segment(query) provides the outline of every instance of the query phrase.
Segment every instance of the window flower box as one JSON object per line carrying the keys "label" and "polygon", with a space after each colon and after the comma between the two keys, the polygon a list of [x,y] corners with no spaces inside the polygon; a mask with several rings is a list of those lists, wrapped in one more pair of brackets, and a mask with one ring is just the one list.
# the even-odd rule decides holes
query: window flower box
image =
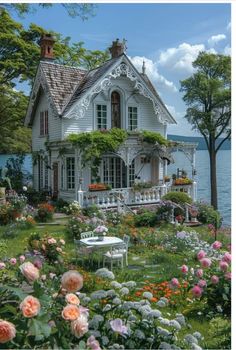
{"label": "window flower box", "polygon": [[188,185],[192,184],[192,180],[188,178],[178,178],[173,181],[173,185],[176,186]]}
{"label": "window flower box", "polygon": [[91,184],[88,186],[89,190],[89,191],[93,192],[98,191],[102,191],[111,190],[111,186],[106,184],[101,183],[97,183],[95,184]]}

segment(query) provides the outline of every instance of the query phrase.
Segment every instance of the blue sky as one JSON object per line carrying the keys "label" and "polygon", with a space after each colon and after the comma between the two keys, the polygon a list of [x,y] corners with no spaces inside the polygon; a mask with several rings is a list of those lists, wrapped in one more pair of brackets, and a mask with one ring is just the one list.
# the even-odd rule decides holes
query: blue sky
{"label": "blue sky", "polygon": [[65,36],[70,36],[72,42],[84,41],[86,48],[103,50],[110,46],[112,40],[118,38],[127,40],[127,54],[138,69],[141,70],[142,61],[145,59],[148,74],[163,100],[177,121],[179,125],[168,127],[168,133],[183,135],[194,135],[191,127],[183,118],[186,107],[182,100],[182,96],[179,90],[179,81],[191,75],[193,71],[191,63],[197,56],[200,51],[205,50],[217,53],[231,54],[231,5],[216,3],[210,4],[204,3],[200,4],[159,4],[97,4],[96,15],[85,22],[77,18],[70,18],[64,9],[58,4],[49,9],[41,9],[23,19],[16,18],[27,27],[31,21],[47,29],[62,33]]}

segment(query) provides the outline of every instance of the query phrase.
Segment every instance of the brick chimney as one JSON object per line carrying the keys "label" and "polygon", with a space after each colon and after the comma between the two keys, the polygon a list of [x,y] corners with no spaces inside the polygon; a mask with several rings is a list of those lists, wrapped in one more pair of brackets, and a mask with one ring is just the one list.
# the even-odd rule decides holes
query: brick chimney
{"label": "brick chimney", "polygon": [[53,50],[53,46],[55,42],[55,40],[52,35],[53,34],[47,33],[49,34],[44,34],[41,38],[39,42],[39,43],[41,50],[41,59],[48,59],[53,60],[54,58]]}
{"label": "brick chimney", "polygon": [[111,54],[112,58],[114,58],[118,57],[124,53],[126,49],[126,41],[124,38],[122,42],[119,41],[119,39],[116,39],[116,40],[112,42],[112,46],[109,49],[109,50]]}

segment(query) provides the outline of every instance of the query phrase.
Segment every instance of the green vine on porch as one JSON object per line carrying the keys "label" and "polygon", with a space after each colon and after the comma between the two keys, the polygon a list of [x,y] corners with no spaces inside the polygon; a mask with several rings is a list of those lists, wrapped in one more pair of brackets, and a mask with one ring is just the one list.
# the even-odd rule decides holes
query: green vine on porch
{"label": "green vine on porch", "polygon": [[101,163],[102,157],[105,154],[109,152],[114,152],[124,143],[127,138],[127,133],[124,129],[113,128],[109,130],[98,130],[76,134],[70,134],[67,139],[74,147],[78,148],[81,154],[81,164],[83,168],[90,164],[92,177],[96,179],[96,181],[100,181],[98,174],[98,170]]}
{"label": "green vine on porch", "polygon": [[169,141],[163,137],[160,133],[151,131],[143,130],[140,135],[143,141],[148,143],[153,144],[158,143],[160,145],[169,146]]}

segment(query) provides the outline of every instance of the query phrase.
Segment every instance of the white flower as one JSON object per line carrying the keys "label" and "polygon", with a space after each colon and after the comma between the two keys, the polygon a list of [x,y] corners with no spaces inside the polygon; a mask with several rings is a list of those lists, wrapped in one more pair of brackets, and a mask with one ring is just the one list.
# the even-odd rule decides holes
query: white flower
{"label": "white flower", "polygon": [[110,304],[106,304],[102,311],[105,312],[110,311],[112,307]]}
{"label": "white flower", "polygon": [[153,294],[149,292],[144,292],[143,295],[144,298],[149,299],[149,300],[153,298]]}
{"label": "white flower", "polygon": [[181,326],[185,326],[186,324],[185,317],[181,314],[176,314],[176,319]]}
{"label": "white flower", "polygon": [[168,330],[161,327],[157,327],[157,331],[161,336],[165,337],[169,337],[171,334]]}
{"label": "white flower", "polygon": [[130,281],[126,282],[123,282],[122,285],[123,286],[128,288],[131,289],[135,288],[137,285],[138,284],[134,281]]}
{"label": "white flower", "polygon": [[98,269],[95,274],[97,276],[102,278],[107,279],[113,280],[115,277],[112,271],[111,271],[106,268],[100,268],[102,269]]}
{"label": "white flower", "polygon": [[170,324],[170,320],[169,320],[165,318],[160,317],[159,320],[160,323],[164,325],[169,326]]}
{"label": "white flower", "polygon": [[179,322],[175,320],[170,320],[170,326],[174,327],[176,330],[180,330],[181,328],[181,326]]}
{"label": "white flower", "polygon": [[149,318],[157,318],[161,317],[162,314],[159,310],[155,309],[157,310],[152,310],[148,315]]}
{"label": "white flower", "polygon": [[137,329],[136,329],[134,333],[134,337],[138,339],[145,339],[145,335],[141,330]]}
{"label": "white flower", "polygon": [[203,337],[200,332],[197,331],[193,333],[193,336],[198,339],[200,340],[204,338]]}
{"label": "white flower", "polygon": [[192,343],[197,344],[198,344],[198,342],[197,338],[190,334],[187,334],[184,338],[184,340],[189,344],[194,344]]}
{"label": "white flower", "polygon": [[158,349],[169,350],[171,349],[171,344],[165,342],[161,342]]}
{"label": "white flower", "polygon": [[116,305],[120,305],[121,303],[121,299],[117,297],[113,299],[112,303]]}
{"label": "white flower", "polygon": [[25,186],[22,187],[22,188],[25,193],[27,191],[27,187]]}
{"label": "white flower", "polygon": [[111,287],[112,287],[116,289],[120,289],[122,287],[122,283],[121,285],[120,283],[116,281],[113,281],[110,283]]}
{"label": "white flower", "polygon": [[121,288],[120,291],[121,295],[128,295],[129,293],[129,289],[125,287]]}
{"label": "white flower", "polygon": [[165,307],[166,305],[166,303],[162,300],[160,300],[155,304],[160,307]]}
{"label": "white flower", "polygon": [[105,299],[107,296],[107,292],[103,290],[99,290],[94,292],[91,294],[91,299],[94,299],[92,300],[96,299],[100,300],[101,299]]}

